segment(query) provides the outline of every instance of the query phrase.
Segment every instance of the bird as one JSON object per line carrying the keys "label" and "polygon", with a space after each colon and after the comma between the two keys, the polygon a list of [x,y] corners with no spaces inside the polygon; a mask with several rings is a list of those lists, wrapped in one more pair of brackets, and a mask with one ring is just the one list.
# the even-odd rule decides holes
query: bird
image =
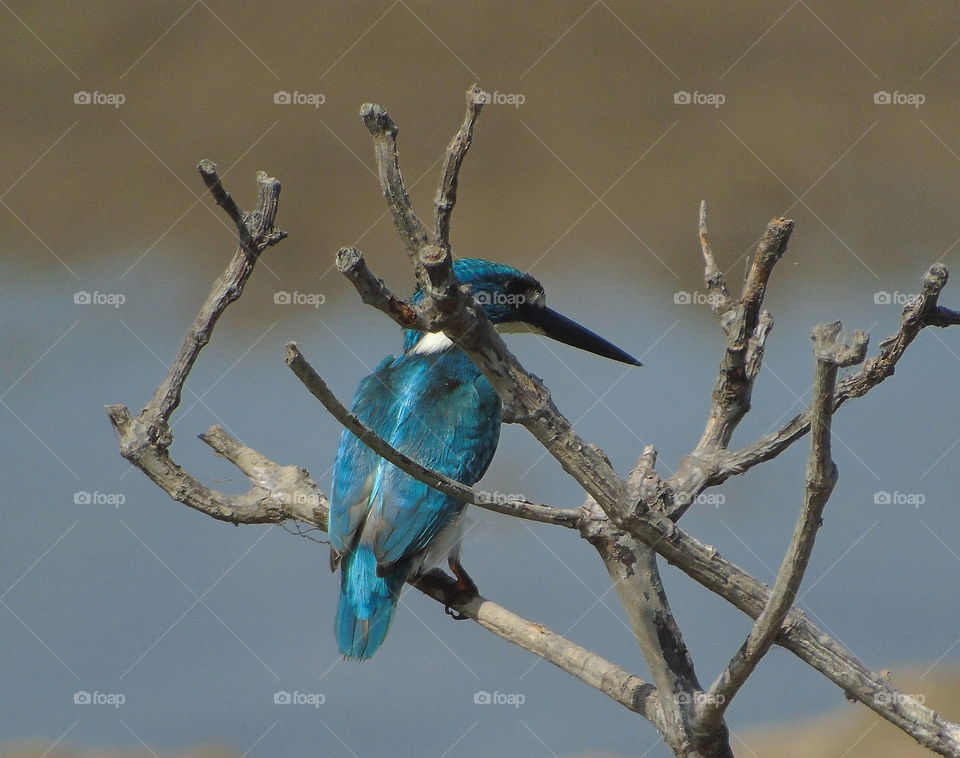
{"label": "bird", "polygon": [[[446,559],[460,593],[477,593],[477,587],[460,562],[460,541],[465,504],[416,479],[376,454],[351,432],[343,430],[333,469],[328,527],[331,571],[340,570],[340,590],[334,630],[340,653],[347,659],[367,660],[378,650],[389,630],[403,585]],[[424,332],[406,329],[402,355],[388,355],[360,383],[352,404],[352,413],[386,442],[422,465],[471,487],[482,477],[491,462],[499,440],[502,406],[496,391],[469,357],[442,332]],[[492,324],[501,332],[533,332],[631,366],[642,365],[637,359],[586,328],[546,306],[544,287],[534,277],[510,266],[478,258],[463,258],[453,261],[453,270],[461,285],[465,284]],[[419,287],[410,301],[420,303],[424,294]]]}

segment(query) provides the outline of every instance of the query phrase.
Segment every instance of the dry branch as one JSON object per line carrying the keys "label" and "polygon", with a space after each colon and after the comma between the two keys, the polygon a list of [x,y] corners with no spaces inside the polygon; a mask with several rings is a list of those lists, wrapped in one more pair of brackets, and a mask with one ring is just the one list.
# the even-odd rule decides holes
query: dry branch
{"label": "dry branch", "polygon": [[701,728],[712,729],[781,632],[783,622],[794,601],[812,554],[816,534],[822,523],[822,512],[837,482],[837,471],[831,455],[831,431],[834,389],[839,368],[859,364],[864,360],[868,342],[867,334],[858,330],[849,341],[841,333],[841,324],[837,323],[816,326],[812,333],[816,363],[812,409],[812,425],[811,446],[807,467],[804,503],[789,546],[766,603],[741,648],[713,684],[702,702]]}

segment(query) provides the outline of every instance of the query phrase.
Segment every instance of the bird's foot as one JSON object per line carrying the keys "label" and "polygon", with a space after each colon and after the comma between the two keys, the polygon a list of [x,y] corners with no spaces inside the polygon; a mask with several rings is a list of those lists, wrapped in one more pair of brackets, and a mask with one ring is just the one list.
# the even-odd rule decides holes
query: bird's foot
{"label": "bird's foot", "polygon": [[[478,587],[458,559],[452,556],[448,558],[448,566],[456,578],[456,595],[452,600],[458,604],[478,595]],[[464,620],[469,617],[462,613],[453,609],[448,603],[445,607],[445,613],[455,620]]]}
{"label": "bird's foot", "polygon": [[450,576],[438,568],[434,568],[418,577],[414,583],[429,594],[443,603],[445,613],[455,620],[463,620],[470,617],[452,607],[461,605],[476,596],[478,592],[475,584],[462,568],[458,566],[460,575],[455,578]]}

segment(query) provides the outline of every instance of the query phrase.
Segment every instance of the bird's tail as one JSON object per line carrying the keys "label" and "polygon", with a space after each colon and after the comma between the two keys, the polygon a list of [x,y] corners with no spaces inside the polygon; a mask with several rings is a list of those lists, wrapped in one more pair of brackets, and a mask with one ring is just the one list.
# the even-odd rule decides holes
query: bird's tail
{"label": "bird's tail", "polygon": [[377,576],[376,561],[372,548],[361,542],[344,560],[341,571],[341,585],[336,622],[336,635],[340,652],[346,657],[361,660],[370,658],[381,645],[387,633],[408,571],[404,568],[396,568],[384,577]]}

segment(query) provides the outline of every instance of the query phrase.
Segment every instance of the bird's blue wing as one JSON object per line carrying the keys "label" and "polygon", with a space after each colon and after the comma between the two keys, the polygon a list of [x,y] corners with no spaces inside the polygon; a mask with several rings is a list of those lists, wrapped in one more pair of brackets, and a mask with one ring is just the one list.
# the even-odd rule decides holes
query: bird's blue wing
{"label": "bird's blue wing", "polygon": [[[394,375],[403,377],[403,386],[394,386],[396,413],[387,442],[429,468],[469,485],[480,479],[491,461],[499,439],[501,403],[489,382],[477,373],[468,357],[458,351],[449,351],[434,355],[406,355],[397,360]],[[418,481],[386,461],[382,461],[380,475],[375,478],[371,515],[374,553],[380,570],[410,558],[423,550],[449,520],[463,508],[464,504]]]}
{"label": "bird's blue wing", "polygon": [[[335,461],[331,491],[328,532],[331,546],[331,568],[335,569],[343,553],[352,547],[357,530],[362,524],[369,509],[370,497],[379,467],[383,460],[349,431],[343,430]],[[352,413],[383,437],[393,428],[396,412],[390,367],[395,359],[389,355],[360,383],[351,409]]]}

